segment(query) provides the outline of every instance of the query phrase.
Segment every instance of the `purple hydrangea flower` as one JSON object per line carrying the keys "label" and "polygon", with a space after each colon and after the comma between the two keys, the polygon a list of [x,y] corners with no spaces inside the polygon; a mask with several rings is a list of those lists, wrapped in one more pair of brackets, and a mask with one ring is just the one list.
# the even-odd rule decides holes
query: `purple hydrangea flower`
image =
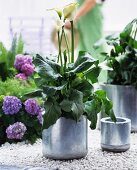
{"label": "purple hydrangea flower", "polygon": [[32,74],[34,71],[34,66],[29,64],[25,64],[21,67],[21,71],[27,76],[33,75]]}
{"label": "purple hydrangea flower", "polygon": [[22,139],[27,129],[25,125],[24,124],[20,122],[17,122],[7,127],[6,131],[7,135],[7,138],[12,139]]}
{"label": "purple hydrangea flower", "polygon": [[37,119],[38,119],[40,124],[42,125],[43,124],[43,120],[42,111],[39,111],[38,116],[37,114]]}
{"label": "purple hydrangea flower", "polygon": [[20,74],[15,75],[15,78],[22,80],[27,80],[28,77],[23,73],[18,73]]}
{"label": "purple hydrangea flower", "polygon": [[17,56],[16,54],[14,65],[17,70],[21,71],[21,69],[24,64],[28,64],[33,65],[32,62],[32,57],[30,55],[26,55],[18,54]]}
{"label": "purple hydrangea flower", "polygon": [[25,101],[24,106],[25,104],[25,109],[29,114],[34,115],[39,115],[39,113],[41,110],[41,109],[36,100],[34,99],[29,99]]}
{"label": "purple hydrangea flower", "polygon": [[20,112],[18,111],[22,108],[22,104],[20,100],[21,99],[16,98],[18,97],[12,96],[5,96],[4,99],[2,108],[5,114],[10,115],[16,114],[18,112]]}

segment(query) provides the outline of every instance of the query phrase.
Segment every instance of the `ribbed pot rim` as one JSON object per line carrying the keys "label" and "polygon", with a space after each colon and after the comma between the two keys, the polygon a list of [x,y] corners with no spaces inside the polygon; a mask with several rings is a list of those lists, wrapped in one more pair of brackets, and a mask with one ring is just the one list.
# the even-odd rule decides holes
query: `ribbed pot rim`
{"label": "ribbed pot rim", "polygon": [[121,117],[116,117],[117,121],[118,122],[113,122],[110,117],[104,117],[106,118],[102,118],[101,121],[102,122],[108,124],[124,124],[122,123],[126,124],[124,123],[129,123],[132,121],[130,119]]}
{"label": "ribbed pot rim", "polygon": [[134,86],[130,85],[120,85],[114,84],[110,84],[103,82],[105,83],[99,83],[99,85],[104,86],[112,86],[125,87],[134,88]]}

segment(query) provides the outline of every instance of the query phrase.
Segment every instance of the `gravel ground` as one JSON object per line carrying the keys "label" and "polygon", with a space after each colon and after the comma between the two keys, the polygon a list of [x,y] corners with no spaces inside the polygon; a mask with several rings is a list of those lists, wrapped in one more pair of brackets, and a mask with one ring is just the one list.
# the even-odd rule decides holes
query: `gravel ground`
{"label": "gravel ground", "polygon": [[[131,148],[127,151],[122,153],[102,152],[101,148],[100,147],[100,131],[96,130],[92,131],[93,130],[89,130],[89,149],[88,154],[85,158],[77,160],[61,161],[56,161],[48,159],[42,156],[41,140],[39,140],[33,145],[29,145],[22,143],[15,144],[11,144],[11,145],[7,143],[0,147],[0,168],[3,166],[3,169],[0,169],[0,170],[7,170],[5,169],[4,168],[6,166],[17,166],[21,168],[19,169],[30,170],[56,170],[54,169],[63,170],[137,170],[137,134],[133,133],[131,135]],[[17,169],[13,167],[13,170]]]}

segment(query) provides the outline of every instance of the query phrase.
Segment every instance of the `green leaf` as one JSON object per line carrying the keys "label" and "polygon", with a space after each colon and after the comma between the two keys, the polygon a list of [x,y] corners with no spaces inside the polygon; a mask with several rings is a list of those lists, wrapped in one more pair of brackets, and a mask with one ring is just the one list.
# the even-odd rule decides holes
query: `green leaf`
{"label": "green leaf", "polygon": [[58,87],[54,86],[48,86],[44,85],[46,86],[42,86],[43,91],[46,95],[51,96],[53,96],[56,92],[57,91],[63,90],[63,89],[65,85],[59,86]]}
{"label": "green leaf", "polygon": [[77,59],[75,63],[74,62],[74,66],[73,66],[71,71],[69,72],[79,73],[83,72],[90,68],[97,60],[92,57],[89,53],[82,51],[80,51]]}
{"label": "green leaf", "polygon": [[77,89],[77,90],[82,92],[83,93],[83,97],[89,97],[92,92],[93,88],[93,87],[87,80],[83,80],[79,81],[79,83],[77,83],[77,81],[74,80],[73,88]]}
{"label": "green leaf", "polygon": [[24,50],[24,42],[22,38],[22,37],[21,33],[20,35],[17,42],[16,50],[16,54],[22,54]]}
{"label": "green leaf", "polygon": [[43,85],[47,84],[48,81],[44,78],[38,77],[36,78],[34,78],[35,83],[37,87],[42,88]]}
{"label": "green leaf", "polygon": [[127,39],[130,35],[132,31],[133,26],[136,21],[136,19],[133,20],[133,21],[128,24],[120,34],[120,38],[125,39]]}
{"label": "green leaf", "polygon": [[106,59],[105,61],[101,63],[98,65],[101,71],[102,70],[108,70],[106,71],[111,70],[112,71],[113,70],[112,67],[110,67],[108,62],[107,61]]}
{"label": "green leaf", "polygon": [[56,62],[52,61],[48,60],[50,59],[45,59],[39,55],[36,55],[36,58],[34,59],[34,63],[36,67],[35,70],[39,75],[44,77],[46,78],[47,76],[47,82],[49,77],[50,80],[56,80],[60,77],[61,77],[60,71],[60,67]]}
{"label": "green leaf", "polygon": [[106,95],[106,91],[102,90],[97,90],[98,91],[95,91],[96,96],[97,94],[97,98],[101,100],[105,111],[108,116],[109,116],[109,110],[111,110],[113,106],[112,101],[108,99]]}
{"label": "green leaf", "polygon": [[88,60],[89,59],[91,59],[92,62],[95,62],[96,60],[96,59],[92,57],[90,53],[83,51],[79,51],[78,57],[74,64],[75,66],[76,67],[80,65],[82,63]]}
{"label": "green leaf", "polygon": [[71,112],[72,110],[73,101],[67,100],[69,99],[64,99],[60,104],[61,107],[63,111],[67,112]]}
{"label": "green leaf", "polygon": [[15,35],[13,38],[12,42],[11,47],[7,54],[7,66],[8,68],[13,67],[15,59],[16,53],[17,40],[17,36]]}
{"label": "green leaf", "polygon": [[94,67],[90,69],[86,72],[85,73],[86,78],[88,79],[93,83],[99,82],[98,81],[98,77],[100,73],[101,69],[98,67]]}
{"label": "green leaf", "polygon": [[47,129],[57,121],[61,115],[61,108],[58,103],[53,100],[49,100],[45,102],[45,113],[43,117],[44,119],[43,125],[43,129]]}
{"label": "green leaf", "polygon": [[88,121],[89,119],[91,123],[90,125],[91,129],[95,129],[96,128],[97,120],[97,114],[101,111],[101,107],[102,105],[101,100],[94,97],[94,99],[90,101],[85,102],[85,111],[87,114]]}
{"label": "green leaf", "polygon": [[70,95],[69,93],[69,98],[67,99],[65,99],[60,103],[61,109],[65,111],[66,112],[72,112],[73,114],[73,118],[77,121],[78,121],[80,117],[84,112],[83,98],[83,94],[79,91],[75,90],[71,90]]}
{"label": "green leaf", "polygon": [[106,91],[102,90],[98,90],[96,91],[95,92],[95,93],[99,99],[106,99]]}
{"label": "green leaf", "polygon": [[23,99],[25,97],[35,98],[33,97],[42,97],[42,94],[43,90],[42,89],[38,89],[27,93],[23,95]]}
{"label": "green leaf", "polygon": [[2,42],[0,42],[0,63],[2,63],[6,62],[7,58],[7,52],[8,52],[6,48],[4,46]]}

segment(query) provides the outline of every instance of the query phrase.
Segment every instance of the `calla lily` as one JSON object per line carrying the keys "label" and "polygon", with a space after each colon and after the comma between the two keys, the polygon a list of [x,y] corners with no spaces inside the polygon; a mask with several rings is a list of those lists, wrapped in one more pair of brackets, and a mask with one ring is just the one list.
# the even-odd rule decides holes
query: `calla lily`
{"label": "calla lily", "polygon": [[55,27],[57,31],[59,31],[63,28],[62,27],[64,24],[62,20],[57,20]]}
{"label": "calla lily", "polygon": [[64,19],[65,19],[69,18],[72,14],[73,12],[76,8],[78,4],[79,3],[71,3],[67,5],[66,5],[63,10]]}
{"label": "calla lily", "polygon": [[47,9],[48,11],[52,10],[56,12],[61,20],[62,14],[62,10],[58,8],[53,8],[51,9]]}

